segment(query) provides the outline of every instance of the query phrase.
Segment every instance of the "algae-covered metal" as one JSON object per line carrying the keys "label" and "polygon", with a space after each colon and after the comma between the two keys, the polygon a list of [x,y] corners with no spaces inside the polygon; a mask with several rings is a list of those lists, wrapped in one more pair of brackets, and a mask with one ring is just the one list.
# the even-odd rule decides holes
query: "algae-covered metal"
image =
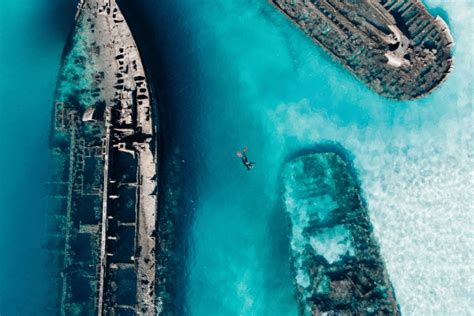
{"label": "algae-covered metal", "polygon": [[56,213],[63,223],[57,235],[64,240],[57,247],[65,247],[61,251],[61,299],[60,310],[62,315],[82,315],[86,314],[111,315],[155,315],[160,311],[155,293],[156,231],[158,183],[158,122],[145,71],[138,49],[123,15],[114,0],[84,0],[79,3],[76,24],[65,49],[56,90],[51,144],[57,167],[57,176],[53,183],[56,198],[61,202],[56,205]]}
{"label": "algae-covered metal", "polygon": [[302,315],[400,315],[394,292],[373,234],[373,230],[365,204],[361,198],[358,183],[348,163],[340,156],[333,152],[322,152],[298,157],[286,163],[283,172],[284,205],[291,227],[290,240],[292,259],[297,293]]}
{"label": "algae-covered metal", "polygon": [[376,92],[382,96],[399,100],[420,98],[438,87],[452,70],[453,62],[451,48],[453,40],[447,25],[441,17],[433,17],[419,0],[272,0],[273,4],[286,15],[315,42],[358,78]]}

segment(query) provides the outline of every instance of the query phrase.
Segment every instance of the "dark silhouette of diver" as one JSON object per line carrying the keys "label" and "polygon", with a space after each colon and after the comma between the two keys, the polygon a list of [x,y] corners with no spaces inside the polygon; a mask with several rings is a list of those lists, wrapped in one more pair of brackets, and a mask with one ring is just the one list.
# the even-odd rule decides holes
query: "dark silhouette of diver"
{"label": "dark silhouette of diver", "polygon": [[237,151],[237,155],[242,161],[244,165],[247,169],[248,171],[252,169],[255,164],[256,163],[250,162],[249,163],[246,153],[248,149],[248,147],[245,147],[242,154],[240,151]]}

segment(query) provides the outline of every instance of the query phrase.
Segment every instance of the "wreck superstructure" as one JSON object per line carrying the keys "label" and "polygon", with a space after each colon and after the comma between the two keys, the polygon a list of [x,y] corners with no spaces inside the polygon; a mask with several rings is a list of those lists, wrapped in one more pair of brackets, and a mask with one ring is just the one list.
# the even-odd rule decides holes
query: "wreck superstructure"
{"label": "wreck superstructure", "polygon": [[382,96],[399,100],[419,98],[436,89],[447,77],[453,66],[453,59],[451,49],[453,42],[448,26],[440,16],[433,17],[419,0],[270,0],[274,5],[286,15],[315,42],[369,87]]}
{"label": "wreck superstructure", "polygon": [[56,202],[55,221],[60,221],[55,226],[58,231],[55,243],[61,254],[61,299],[60,310],[62,315],[156,315],[159,311],[159,304],[155,292],[156,232],[158,183],[158,144],[159,138],[157,116],[144,67],[138,49],[123,15],[114,0],[84,0],[79,3],[75,27],[64,53],[56,91],[51,142],[54,159],[58,165],[56,177],[51,189]]}
{"label": "wreck superstructure", "polygon": [[400,315],[398,304],[380,253],[378,245],[373,235],[373,230],[365,204],[361,197],[358,183],[347,159],[337,151],[323,149],[313,153],[300,155],[286,163],[283,172],[284,207],[289,219],[291,229],[290,244],[296,288],[301,314],[309,315]]}

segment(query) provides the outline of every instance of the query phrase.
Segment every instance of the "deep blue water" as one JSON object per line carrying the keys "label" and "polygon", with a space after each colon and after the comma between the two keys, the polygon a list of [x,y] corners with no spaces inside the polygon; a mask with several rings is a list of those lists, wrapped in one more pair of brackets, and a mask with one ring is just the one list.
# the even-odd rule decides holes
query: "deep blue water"
{"label": "deep blue water", "polygon": [[[462,315],[474,309],[469,290],[474,282],[464,276],[474,274],[471,262],[474,242],[469,232],[473,224],[472,181],[472,90],[472,34],[473,11],[470,0],[445,2],[429,0],[430,7],[441,6],[448,17],[456,40],[456,69],[444,85],[432,95],[420,101],[398,103],[379,98],[331,60],[264,0],[203,1],[185,0],[123,0],[149,67],[160,99],[165,159],[178,159],[182,171],[179,178],[183,198],[180,204],[183,219],[178,230],[179,243],[175,253],[181,278],[177,282],[177,310],[187,315],[294,315],[296,310],[288,258],[287,224],[278,194],[280,166],[287,154],[325,140],[337,141],[353,154],[374,225],[402,311],[407,315]],[[73,10],[75,6],[64,1],[38,3],[25,0],[7,0],[1,11],[0,149],[0,252],[0,315],[34,315],[47,299],[46,255],[41,249],[44,231],[45,183],[48,179],[48,155],[47,142],[51,105],[60,55],[72,18],[66,19],[58,8]],[[246,172],[234,152],[249,145],[249,158],[257,163],[251,172]],[[20,83],[28,88],[18,94]]]}

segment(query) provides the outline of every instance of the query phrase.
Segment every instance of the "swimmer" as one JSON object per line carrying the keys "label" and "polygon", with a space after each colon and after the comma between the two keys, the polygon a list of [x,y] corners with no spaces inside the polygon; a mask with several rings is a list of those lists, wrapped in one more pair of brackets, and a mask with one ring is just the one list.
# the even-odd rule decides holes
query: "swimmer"
{"label": "swimmer", "polygon": [[256,163],[250,162],[249,163],[246,153],[248,149],[248,147],[245,147],[242,154],[240,151],[237,151],[237,155],[240,159],[241,157],[242,162],[247,169],[248,171],[252,169],[255,164]]}

